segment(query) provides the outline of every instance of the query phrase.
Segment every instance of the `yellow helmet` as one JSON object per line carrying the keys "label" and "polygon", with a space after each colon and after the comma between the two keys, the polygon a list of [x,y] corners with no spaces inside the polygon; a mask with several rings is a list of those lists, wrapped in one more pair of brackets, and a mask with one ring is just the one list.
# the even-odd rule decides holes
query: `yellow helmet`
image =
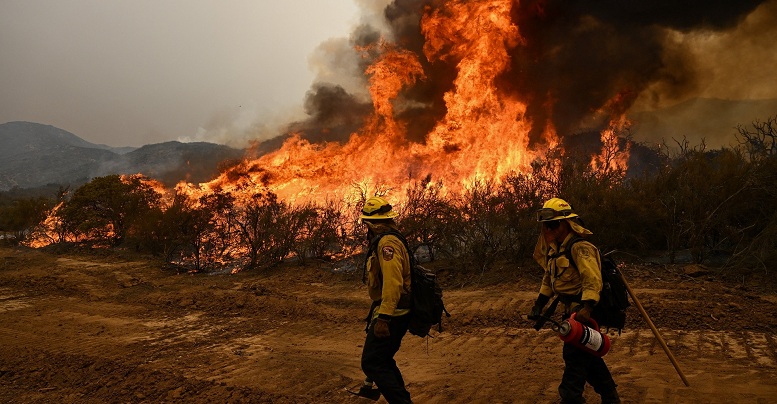
{"label": "yellow helmet", "polygon": [[544,222],[578,217],[578,215],[573,212],[571,205],[564,200],[559,198],[552,198],[544,203],[543,208],[537,211],[537,218],[538,222]]}
{"label": "yellow helmet", "polygon": [[384,199],[380,197],[370,197],[364,204],[360,218],[360,219],[365,220],[391,219],[399,215],[395,212],[394,212],[391,205]]}

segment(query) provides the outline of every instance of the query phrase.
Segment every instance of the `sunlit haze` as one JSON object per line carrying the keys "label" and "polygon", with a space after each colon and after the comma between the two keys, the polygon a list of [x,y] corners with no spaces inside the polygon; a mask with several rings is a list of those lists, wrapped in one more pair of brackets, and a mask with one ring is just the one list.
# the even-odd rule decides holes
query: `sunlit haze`
{"label": "sunlit haze", "polygon": [[[351,106],[370,105],[367,78],[354,42],[371,43],[372,28],[402,36],[424,9],[425,1],[311,0],[262,1],[164,0],[105,1],[101,0],[5,0],[0,3],[0,122],[27,121],[56,126],[92,142],[116,146],[136,146],[173,140],[215,142],[243,148],[251,140],[267,140],[285,132],[291,122],[307,122],[294,128],[316,141],[317,115],[309,120],[308,99],[316,114],[335,107],[330,102],[335,93],[316,93],[316,82],[337,84]],[[693,98],[732,100],[777,100],[777,25],[777,0],[711,4],[704,10],[692,10],[676,4],[670,9],[641,10],[627,3],[588,3],[582,17],[566,23],[561,12],[543,26],[544,15],[529,17],[530,3],[511,2],[513,8],[526,3],[513,25],[506,63],[500,69],[510,86],[499,86],[527,103],[526,116],[532,118],[531,138],[535,138],[549,119],[561,133],[600,125],[587,117],[620,91],[628,111],[636,112],[668,107]],[[435,76],[436,83],[414,92],[414,100],[437,109],[443,91],[451,88],[449,73]],[[761,111],[736,115],[737,121],[709,122],[727,136],[734,125],[768,117]],[[389,3],[396,3],[392,28],[381,27],[379,19]],[[681,115],[671,126],[684,134],[692,131],[693,120]],[[345,134],[336,140],[346,140],[350,130],[357,131],[349,122],[341,127]],[[428,118],[424,125],[409,125],[410,131],[430,130]],[[564,2],[546,2],[546,7],[567,8]],[[441,64],[423,67],[427,75]],[[400,46],[419,39],[409,35]],[[418,47],[411,50],[426,62]],[[431,133],[416,133],[413,141]]]}
{"label": "sunlit haze", "polygon": [[330,38],[347,37],[357,20],[357,6],[354,0],[215,1],[205,0],[135,0],[131,1],[75,0],[13,0],[0,3],[0,122],[29,121],[52,125],[69,131],[91,142],[119,146],[134,146],[171,140],[203,140],[224,142],[227,131],[239,138],[246,132],[261,133],[261,125],[274,125],[273,120],[286,120],[301,114],[301,103],[315,76],[307,61],[318,45]]}

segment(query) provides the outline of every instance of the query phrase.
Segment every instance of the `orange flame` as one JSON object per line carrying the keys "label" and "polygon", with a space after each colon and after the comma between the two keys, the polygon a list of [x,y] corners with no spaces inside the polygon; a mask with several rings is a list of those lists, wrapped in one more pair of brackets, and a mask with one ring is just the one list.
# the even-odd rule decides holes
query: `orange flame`
{"label": "orange flame", "polygon": [[[198,192],[191,183],[178,186],[194,194],[221,190],[239,193],[267,189],[290,201],[304,201],[321,195],[341,197],[353,192],[354,187],[383,186],[402,195],[409,177],[430,175],[444,183],[448,191],[457,191],[473,180],[485,178],[499,179],[508,173],[525,171],[538,153],[528,149],[531,122],[525,118],[526,105],[500,92],[495,79],[509,67],[508,49],[520,44],[523,40],[510,17],[512,0],[493,0],[480,2],[448,2],[440,9],[428,12],[422,19],[422,31],[426,38],[424,53],[428,60],[457,61],[458,71],[453,88],[443,96],[448,111],[427,136],[425,143],[408,142],[405,124],[396,120],[395,113],[402,89],[426,77],[417,56],[383,41],[377,47],[360,49],[364,52],[377,52],[379,56],[366,70],[375,113],[363,128],[344,145],[334,143],[312,144],[298,136],[293,136],[278,150],[254,160],[246,161],[224,173],[214,181],[201,185]],[[546,139],[556,140],[555,131],[551,124],[546,124]]]}
{"label": "orange flame", "polygon": [[631,104],[636,96],[636,93],[629,91],[622,91],[610,100],[604,107],[604,109],[611,112],[609,127],[601,132],[600,141],[601,139],[602,147],[600,154],[594,157],[590,163],[595,172],[605,175],[612,173],[625,173],[630,155],[630,143],[626,143],[625,147],[621,148],[620,143],[621,138],[620,134],[629,130],[631,123],[626,117],[627,106]]}
{"label": "orange flame", "polygon": [[[499,183],[507,174],[529,171],[531,162],[544,154],[546,147],[555,148],[560,142],[552,122],[532,122],[527,116],[527,105],[499,87],[498,79],[510,68],[510,50],[526,43],[510,15],[516,2],[512,0],[450,0],[426,9],[421,21],[421,31],[424,36],[423,61],[415,54],[385,40],[376,45],[357,49],[372,62],[365,70],[374,111],[362,127],[343,144],[333,142],[313,143],[296,134],[287,139],[280,149],[254,159],[247,159],[225,171],[213,181],[199,185],[181,182],[175,190],[194,199],[217,192],[229,192],[239,200],[246,200],[258,192],[270,191],[291,204],[325,200],[354,200],[354,193],[364,197],[373,188],[401,200],[413,180],[429,176],[443,185],[442,192],[461,192],[468,184],[485,179]],[[409,106],[402,96],[402,91],[427,78],[423,62],[456,65],[456,74],[451,87],[443,96],[446,110],[420,144],[407,139],[407,122],[401,120],[398,113]],[[606,170],[625,169],[628,153],[619,150],[617,133],[627,124],[619,110],[609,128],[602,132],[603,153],[591,161],[592,167]],[[541,149],[531,149],[529,135],[532,127],[541,127],[545,142]],[[607,109],[627,100],[633,95],[625,92],[611,102]],[[542,108],[552,111],[551,100]]]}

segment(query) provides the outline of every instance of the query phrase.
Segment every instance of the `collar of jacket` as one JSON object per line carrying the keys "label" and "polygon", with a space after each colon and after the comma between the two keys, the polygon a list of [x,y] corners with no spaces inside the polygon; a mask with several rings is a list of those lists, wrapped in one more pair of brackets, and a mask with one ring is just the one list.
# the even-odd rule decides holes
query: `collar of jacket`
{"label": "collar of jacket", "polygon": [[391,231],[399,231],[395,224],[391,222],[385,223],[375,223],[368,221],[364,221],[367,225],[373,233],[373,234],[378,235]]}
{"label": "collar of jacket", "polygon": [[568,248],[569,243],[572,238],[578,236],[574,232],[570,232],[560,245],[556,242],[552,242],[548,244],[547,255],[550,256],[559,253],[559,252]]}

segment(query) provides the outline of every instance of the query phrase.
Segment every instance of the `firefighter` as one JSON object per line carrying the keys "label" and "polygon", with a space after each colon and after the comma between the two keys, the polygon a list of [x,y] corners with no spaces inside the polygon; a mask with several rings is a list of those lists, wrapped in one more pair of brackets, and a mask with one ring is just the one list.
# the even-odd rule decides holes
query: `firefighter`
{"label": "firefighter", "polygon": [[[573,263],[567,258],[565,251],[573,238],[585,238],[593,233],[585,228],[582,221],[567,202],[559,198],[552,198],[546,202],[537,213],[537,219],[541,224],[541,234],[536,245],[533,257],[545,271],[538,296],[529,316],[529,320],[538,320],[544,307],[555,294],[564,308],[563,318],[568,318],[572,313],[576,313],[575,320],[585,323],[589,322],[594,307],[597,303],[602,286],[601,271],[601,259],[598,249],[586,239],[572,244],[571,253]],[[601,397],[603,403],[620,403],[616,385],[604,360],[568,343],[563,343],[563,357],[565,367],[561,382],[558,388],[562,403],[585,403],[583,395],[585,384],[587,381]]]}
{"label": "firefighter", "polygon": [[389,403],[411,403],[410,395],[405,386],[403,378],[394,358],[408,329],[410,309],[410,294],[411,270],[408,252],[401,240],[392,234],[386,234],[379,238],[377,246],[373,246],[374,240],[380,235],[391,231],[398,232],[394,219],[398,215],[384,198],[372,197],[365,202],[360,218],[367,228],[367,237],[371,245],[370,251],[366,261],[366,279],[369,295],[373,302],[368,318],[367,334],[362,353],[361,366],[367,378],[367,383],[373,381],[379,391]]}

